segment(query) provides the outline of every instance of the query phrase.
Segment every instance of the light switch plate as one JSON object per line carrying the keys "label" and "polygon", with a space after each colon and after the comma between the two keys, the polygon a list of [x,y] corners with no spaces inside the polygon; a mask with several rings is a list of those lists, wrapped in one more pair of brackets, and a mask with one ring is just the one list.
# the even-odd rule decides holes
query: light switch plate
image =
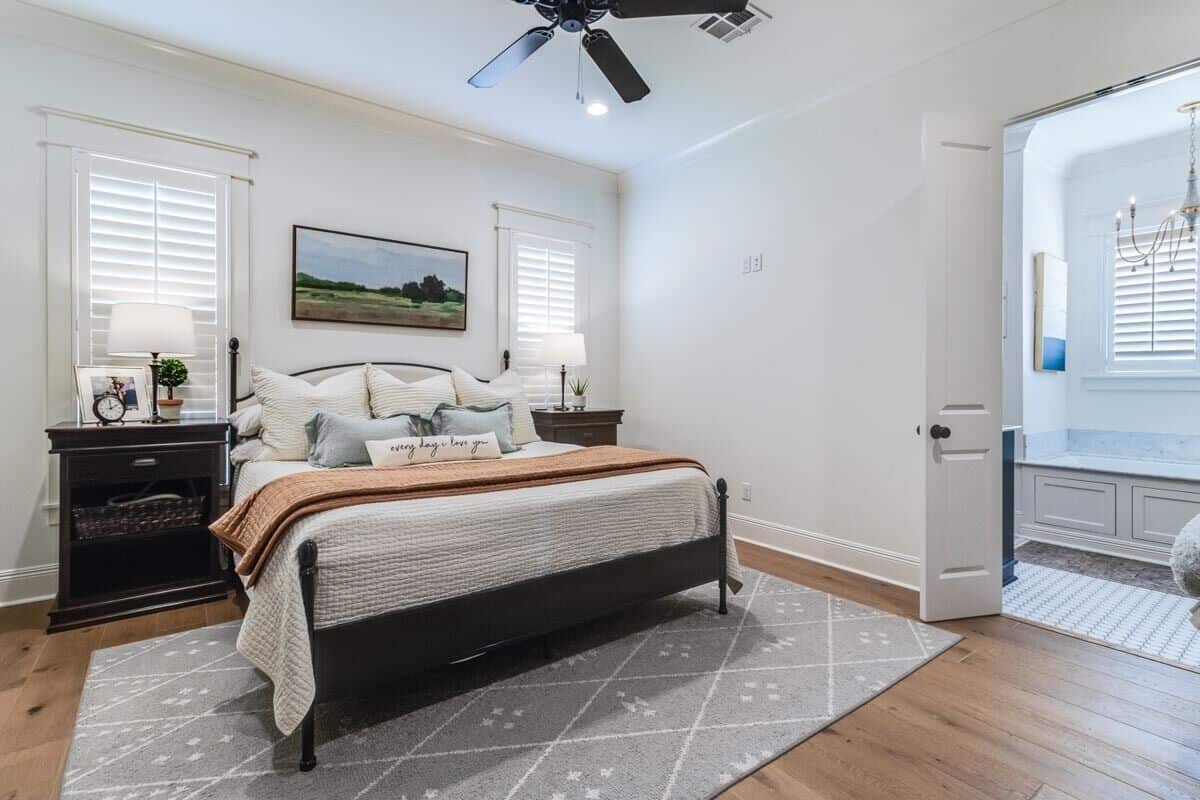
{"label": "light switch plate", "polygon": [[747,274],[751,272],[752,257],[748,256],[743,259],[742,272],[743,274]]}
{"label": "light switch plate", "polygon": [[752,498],[752,487],[750,483],[745,482],[741,484],[741,498],[743,501],[750,502]]}

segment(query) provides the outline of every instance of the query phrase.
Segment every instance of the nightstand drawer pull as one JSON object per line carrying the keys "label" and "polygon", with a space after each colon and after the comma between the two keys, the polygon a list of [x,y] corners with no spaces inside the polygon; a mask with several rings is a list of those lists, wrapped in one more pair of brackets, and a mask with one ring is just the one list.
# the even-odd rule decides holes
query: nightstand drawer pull
{"label": "nightstand drawer pull", "polygon": [[131,466],[135,468],[148,468],[157,466],[159,462],[157,458],[151,457],[145,457],[141,458],[132,459]]}

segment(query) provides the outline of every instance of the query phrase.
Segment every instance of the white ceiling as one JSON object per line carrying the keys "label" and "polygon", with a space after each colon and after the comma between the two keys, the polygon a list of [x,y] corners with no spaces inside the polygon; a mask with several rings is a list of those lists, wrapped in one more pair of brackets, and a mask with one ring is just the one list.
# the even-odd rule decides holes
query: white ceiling
{"label": "white ceiling", "polygon": [[1114,97],[1106,97],[1077,108],[1070,109],[1037,122],[1030,141],[1048,161],[1051,167],[1066,170],[1073,161],[1081,156],[1172,134],[1183,135],[1187,130],[1189,118],[1176,110],[1183,104],[1200,99],[1200,69],[1177,76],[1170,80],[1139,88]]}
{"label": "white ceiling", "polygon": [[39,5],[176,45],[614,171],[684,150],[764,114],[812,101],[837,90],[914,63],[1054,4],[1057,0],[917,0],[905,2],[761,0],[775,20],[728,46],[691,28],[696,17],[603,21],[654,90],[640,103],[624,106],[585,57],[587,94],[606,100],[613,109],[607,118],[589,118],[574,101],[578,36],[561,32],[498,88],[483,91],[469,87],[465,80],[525,30],[543,23],[534,9],[506,0],[349,0],[309,4],[271,0],[33,0]]}

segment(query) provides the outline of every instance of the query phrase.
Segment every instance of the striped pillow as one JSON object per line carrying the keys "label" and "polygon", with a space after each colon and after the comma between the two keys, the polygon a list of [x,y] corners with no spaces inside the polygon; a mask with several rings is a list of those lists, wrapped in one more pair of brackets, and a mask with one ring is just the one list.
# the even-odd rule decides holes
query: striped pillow
{"label": "striped pillow", "polygon": [[333,376],[315,385],[301,378],[284,375],[256,366],[251,368],[251,379],[255,394],[262,406],[261,427],[262,450],[255,456],[255,460],[301,461],[308,459],[308,441],[305,425],[319,410],[362,419],[370,418],[367,388],[362,368],[355,368]]}
{"label": "striped pillow", "polygon": [[455,404],[456,398],[454,382],[449,374],[438,375],[419,381],[408,383],[373,365],[367,365],[366,372],[372,415],[378,418],[385,418],[403,414],[408,414],[427,418],[440,403]]}
{"label": "striped pillow", "polygon": [[453,368],[452,373],[454,387],[457,393],[457,404],[461,406],[475,406],[494,405],[508,400],[512,406],[513,441],[517,446],[539,441],[531,414],[530,407],[520,376],[516,371],[510,369],[497,378],[486,384],[479,381],[460,368]]}

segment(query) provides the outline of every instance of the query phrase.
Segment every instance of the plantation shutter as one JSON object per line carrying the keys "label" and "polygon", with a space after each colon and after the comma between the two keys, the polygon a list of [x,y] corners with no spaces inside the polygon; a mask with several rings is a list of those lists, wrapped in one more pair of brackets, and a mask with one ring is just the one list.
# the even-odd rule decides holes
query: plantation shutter
{"label": "plantation shutter", "polygon": [[560,388],[558,371],[538,363],[538,355],[544,333],[568,333],[576,331],[578,297],[577,292],[577,244],[514,231],[512,239],[512,268],[514,272],[512,321],[514,326],[512,341],[513,366],[521,373],[529,400],[535,405],[549,405],[558,403]]}
{"label": "plantation shutter", "polygon": [[[1181,245],[1172,271],[1165,250],[1145,264],[1128,264],[1116,255],[1114,272],[1111,357],[1114,362],[1195,360],[1197,353],[1197,246],[1184,240]],[[1127,254],[1133,252],[1129,234],[1122,234],[1119,249]],[[1143,240],[1154,232],[1139,231],[1139,239]]]}
{"label": "plantation shutter", "polygon": [[174,395],[185,400],[183,411],[187,416],[216,415],[222,372],[219,356],[226,326],[226,183],[215,176],[90,154],[80,160],[81,166],[79,229],[79,298],[77,311],[78,355],[79,363],[145,365],[146,359],[109,356],[107,346],[111,307],[118,302],[150,302],[184,306],[192,310],[196,328],[197,354],[183,359],[189,370],[188,380]]}

